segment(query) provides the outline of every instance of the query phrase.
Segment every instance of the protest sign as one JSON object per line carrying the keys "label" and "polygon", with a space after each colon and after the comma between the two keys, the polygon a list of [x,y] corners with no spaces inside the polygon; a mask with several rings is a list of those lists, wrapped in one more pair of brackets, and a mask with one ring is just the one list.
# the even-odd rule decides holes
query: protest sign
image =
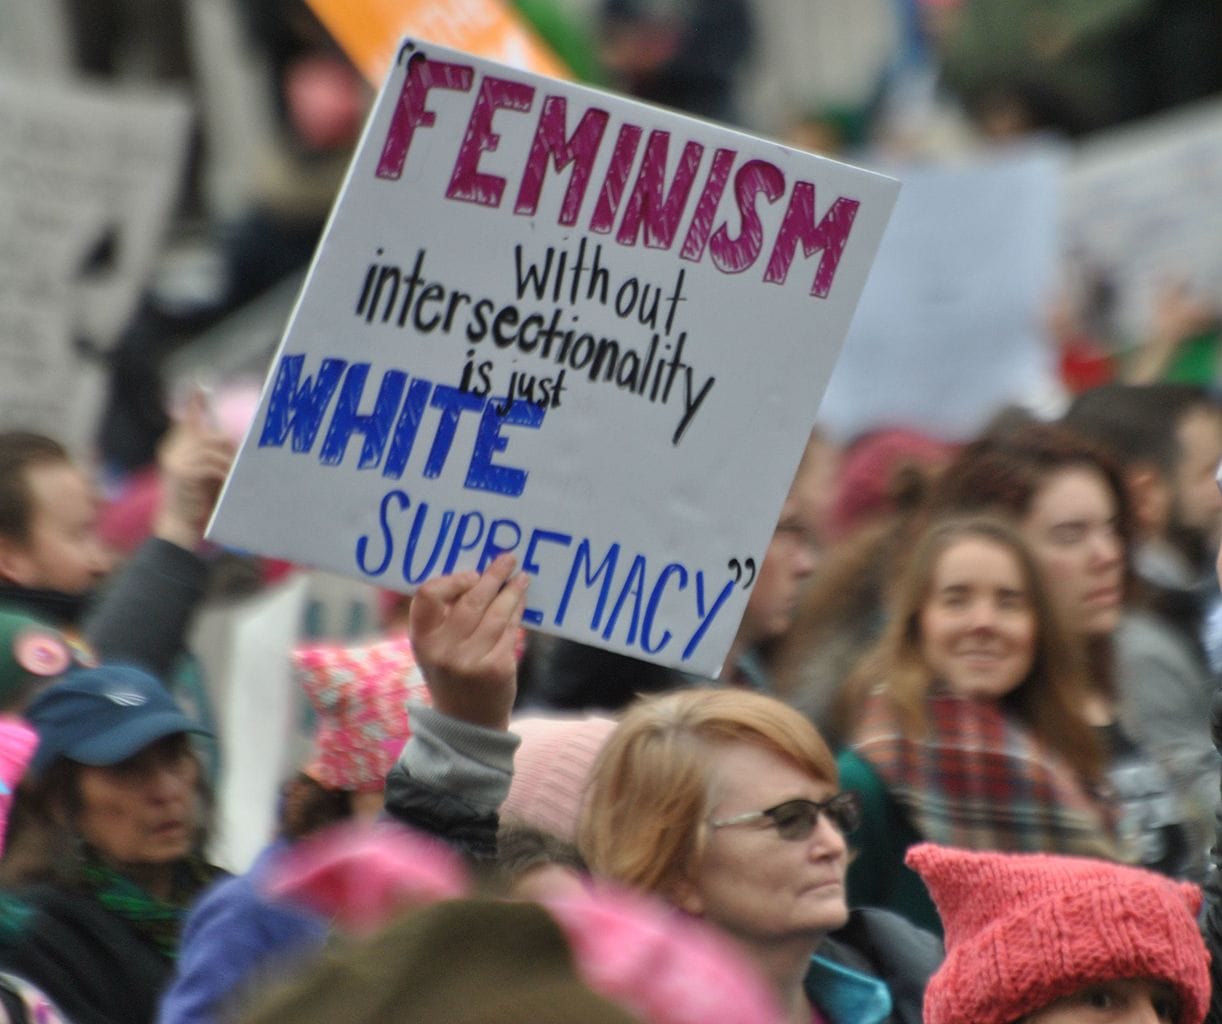
{"label": "protest sign", "polygon": [[570,77],[562,62],[558,59],[505,0],[308,0],[310,7],[370,83],[383,81],[400,39],[407,35],[421,40],[493,59],[520,68],[555,77]]}
{"label": "protest sign", "polygon": [[1054,295],[1058,253],[1058,199],[1065,160],[1059,149],[1040,146],[950,167],[915,166],[891,169],[905,184],[819,412],[820,422],[842,442],[873,428],[901,425],[923,429],[948,440],[968,439],[983,427],[999,407],[1009,402],[1037,404],[1055,388],[1055,363],[1042,323]]}
{"label": "protest sign", "polygon": [[699,673],[714,674],[730,646],[898,188],[893,180],[671,112],[408,40],[380,94],[273,364],[257,411],[209,529],[214,541],[358,576],[381,586],[409,591],[432,576],[485,565],[504,549],[533,577],[525,622],[558,635]]}
{"label": "protest sign", "polygon": [[1222,307],[1222,202],[1222,101],[1212,100],[1091,136],[1078,147],[1065,179],[1064,246],[1075,270],[1112,298],[1109,328],[1133,344],[1150,334],[1156,298],[1160,290],[1176,284]]}
{"label": "protest sign", "polygon": [[0,263],[0,425],[46,431],[82,450],[93,438],[101,392],[101,367],[83,361],[75,342],[82,339],[93,349],[109,349],[130,317],[147,282],[173,200],[184,155],[189,109],[182,96],[138,94],[58,82],[30,82],[0,77],[0,224],[6,241]]}
{"label": "protest sign", "polygon": [[215,862],[234,872],[245,871],[275,834],[279,786],[300,766],[310,744],[301,727],[305,698],[292,673],[287,653],[299,639],[311,581],[301,573],[243,602],[208,607],[194,627],[192,649],[200,652],[221,742],[220,781],[217,790],[217,841],[210,853]]}

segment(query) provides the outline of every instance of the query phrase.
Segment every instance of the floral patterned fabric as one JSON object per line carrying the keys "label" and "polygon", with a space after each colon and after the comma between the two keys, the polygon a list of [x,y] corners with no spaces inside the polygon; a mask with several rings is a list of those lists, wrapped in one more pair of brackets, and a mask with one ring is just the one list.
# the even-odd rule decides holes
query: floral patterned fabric
{"label": "floral patterned fabric", "polygon": [[429,703],[429,694],[406,636],[386,638],[359,646],[316,644],[298,648],[292,655],[293,668],[318,717],[314,755],[304,771],[322,785],[332,789],[378,791],[410,733],[407,708],[409,699]]}

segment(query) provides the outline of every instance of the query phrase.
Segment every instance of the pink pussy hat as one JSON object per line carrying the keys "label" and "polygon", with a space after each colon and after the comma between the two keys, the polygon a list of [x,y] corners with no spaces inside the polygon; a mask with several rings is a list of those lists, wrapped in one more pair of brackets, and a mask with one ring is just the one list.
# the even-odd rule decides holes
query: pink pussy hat
{"label": "pink pussy hat", "polygon": [[298,647],[292,654],[293,670],[318,716],[314,755],[303,771],[326,788],[341,790],[378,791],[410,733],[407,708],[408,700],[430,701],[429,693],[405,635],[356,646],[321,644]]}
{"label": "pink pussy hat", "polygon": [[23,721],[9,716],[0,716],[0,854],[2,854],[9,815],[17,786],[22,778],[38,744],[38,734]]}
{"label": "pink pussy hat", "polygon": [[946,960],[926,985],[924,1024],[1010,1024],[1086,986],[1110,980],[1149,979],[1169,983],[1180,998],[1177,1024],[1202,1024],[1210,996],[1209,956],[1194,920],[1202,900],[1199,888],[1140,869],[1087,858],[1045,855],[978,852],[921,844],[910,848],[905,860],[925,881],[945,926]]}

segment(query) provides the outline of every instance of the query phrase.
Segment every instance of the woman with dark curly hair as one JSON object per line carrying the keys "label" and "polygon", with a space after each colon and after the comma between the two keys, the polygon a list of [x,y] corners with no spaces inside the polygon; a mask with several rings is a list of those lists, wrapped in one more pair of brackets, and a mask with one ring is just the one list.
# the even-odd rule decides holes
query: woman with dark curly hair
{"label": "woman with dark curly hair", "polygon": [[205,859],[211,799],[189,734],[202,731],[182,712],[158,680],[136,668],[114,665],[73,671],[34,699],[24,714],[39,736],[39,745],[12,807],[6,852],[0,868],[0,969],[36,986],[75,1024],[137,1024],[154,1020],[157,1001],[172,972],[186,910],[205,886],[223,873]]}

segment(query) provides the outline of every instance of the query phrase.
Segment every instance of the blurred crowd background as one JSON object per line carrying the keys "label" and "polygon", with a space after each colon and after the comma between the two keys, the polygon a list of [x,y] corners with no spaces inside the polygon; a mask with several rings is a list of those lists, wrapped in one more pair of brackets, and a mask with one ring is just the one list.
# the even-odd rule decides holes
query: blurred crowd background
{"label": "blurred crowd background", "polygon": [[[979,0],[526,0],[504,8],[550,47],[576,78],[900,177],[903,193],[827,394],[811,411],[817,430],[806,478],[822,564],[863,577],[846,552],[862,521],[908,508],[909,468],[941,465],[959,445],[998,425],[1059,417],[1077,394],[1110,383],[1188,382],[1211,396],[1217,387],[1218,312],[1222,295],[1222,60],[1222,8],[1211,0],[1110,0],[1106,2]],[[12,241],[0,269],[0,426],[47,431],[96,469],[110,503],[103,525],[109,544],[128,553],[146,536],[157,497],[155,454],[188,388],[210,390],[221,427],[239,441],[375,91],[304,0],[7,0],[0,2],[0,99],[9,128],[0,169],[0,210]],[[599,668],[600,655],[532,638],[524,665],[520,704],[614,707],[632,692],[668,686],[671,677],[636,663],[629,673]],[[284,636],[358,635],[393,625],[395,600],[355,584],[334,584],[320,604],[317,591]],[[220,560],[216,593],[245,596],[281,579],[290,568],[235,556]],[[832,637],[810,625],[799,644],[859,653],[865,641],[843,621]],[[462,4],[404,4],[425,28],[474,17]],[[1218,534],[1212,505],[1192,523],[1194,580]],[[195,646],[214,659],[221,626],[205,617]],[[210,705],[225,705],[227,671],[213,664]],[[818,691],[807,708],[824,731],[836,732]]]}
{"label": "blurred crowd background", "polygon": [[[29,507],[0,526],[0,597],[89,641],[107,665],[21,704],[77,657],[54,630],[22,650],[23,620],[0,639],[15,665],[9,702],[35,725],[43,743],[18,797],[0,888],[70,866],[73,898],[41,909],[77,913],[83,884],[108,913],[133,920],[155,968],[139,994],[147,1020],[169,978],[187,908],[219,870],[258,873],[328,823],[388,813],[488,859],[516,819],[564,843],[520,852],[522,866],[580,868],[662,895],[768,954],[771,924],[716,892],[754,891],[768,911],[796,902],[753,865],[798,861],[784,852],[818,835],[835,893],[803,932],[787,993],[804,1021],[826,995],[806,960],[833,933],[891,987],[884,1019],[915,1024],[938,940],[865,941],[846,908],[884,908],[938,933],[938,852],[906,857],[922,840],[979,851],[1037,851],[1101,857],[1206,886],[1210,946],[1222,944],[1222,881],[1210,862],[1221,762],[1209,724],[1222,664],[1222,600],[1214,570],[1222,529],[1222,59],[1222,5],[1215,0],[391,0],[0,0],[0,452],[0,482]],[[902,191],[825,395],[811,387],[811,433],[721,676],[704,680],[518,628],[526,579],[507,560],[414,598],[203,542],[203,527],[241,439],[377,89],[329,29],[323,10],[403,13],[408,32],[462,34],[493,9],[521,24],[577,79],[897,177]],[[336,922],[359,932],[399,899],[467,893],[466,877],[450,861],[359,839],[289,872],[280,891],[228,888],[260,922],[297,886],[322,902],[275,921],[313,950]],[[57,790],[104,770],[176,779],[185,801],[215,789],[216,834],[185,814],[159,829],[171,854],[132,860],[177,900],[171,914],[132,894],[117,854],[78,863],[87,839],[52,830]],[[198,1020],[182,1008],[248,967],[214,901],[191,924],[165,1020]],[[1181,982],[1182,1021],[1200,1021],[1209,989],[1188,892],[1095,867],[1123,901],[1149,885],[1193,946],[1192,972],[1129,964],[1106,978]],[[703,779],[682,822],[637,744],[662,724],[687,729]],[[723,852],[767,836],[780,844],[749,865],[709,858],[705,893],[648,874],[667,858],[650,844],[693,834]],[[567,956],[551,925],[499,904],[456,922],[459,938],[513,951],[492,924]],[[597,966],[627,948],[659,963],[640,936],[615,943],[597,915],[567,928]],[[38,525],[75,503],[85,509],[74,544],[43,560]],[[452,608],[474,593],[496,628],[456,630]],[[44,949],[26,910],[0,947]],[[424,942],[433,962],[467,969],[443,931]],[[127,984],[109,961],[94,973],[105,1005]],[[131,744],[92,746],[100,708]],[[169,685],[112,666],[136,653]],[[955,994],[996,992],[965,968]],[[269,1019],[314,1020],[294,1005]],[[402,970],[386,983],[445,975]]]}
{"label": "blurred crowd background", "polygon": [[[964,438],[988,419],[988,405],[1013,398],[1037,405],[1121,372],[1133,379],[1212,375],[1212,347],[1203,341],[1221,295],[1215,192],[1222,183],[1221,116],[1209,102],[1222,88],[1222,11],[1209,0],[1007,3],[990,0],[862,0],[849,6],[815,0],[524,0],[508,9],[553,49],[574,77],[901,177],[907,189],[880,266],[821,418],[839,438],[940,405],[946,391],[980,390],[977,402],[932,427]],[[10,156],[0,182],[0,199],[13,244],[1,270],[11,372],[27,379],[0,415],[19,422],[42,416],[77,452],[95,453],[116,480],[149,463],[177,385],[206,366],[210,384],[259,380],[300,280],[273,292],[307,265],[373,93],[305,0],[6,0],[0,7],[0,69],[9,90]],[[932,344],[945,344],[953,358],[915,379],[928,400],[891,394],[852,413],[854,366]],[[472,17],[462,4],[405,4],[423,25]],[[1012,154],[1023,145],[1043,145],[1052,162],[1023,162]],[[55,293],[70,312],[52,323],[45,296]],[[56,120],[75,152],[54,149]],[[921,234],[933,262],[915,259]],[[988,282],[1017,281],[1005,295]],[[89,139],[73,116],[105,138]],[[940,307],[928,293],[950,290]]]}

